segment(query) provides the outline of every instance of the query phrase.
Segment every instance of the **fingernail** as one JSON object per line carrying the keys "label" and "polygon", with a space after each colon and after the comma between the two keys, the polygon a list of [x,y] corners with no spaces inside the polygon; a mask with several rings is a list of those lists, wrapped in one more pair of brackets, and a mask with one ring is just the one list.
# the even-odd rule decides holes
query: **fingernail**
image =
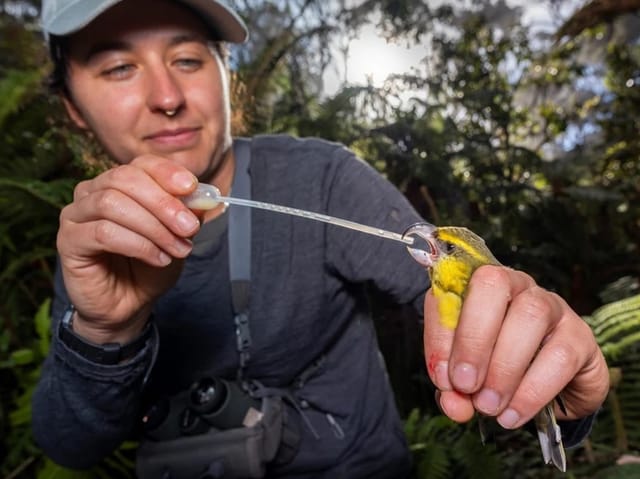
{"label": "fingernail", "polygon": [[446,409],[443,404],[442,401],[442,395],[440,391],[436,391],[436,397],[437,405],[441,413],[447,416],[449,416]]}
{"label": "fingernail", "polygon": [[187,239],[180,239],[175,242],[175,247],[179,255],[184,255],[186,256],[189,252],[190,253],[193,248],[193,242]]}
{"label": "fingernail", "polygon": [[187,190],[191,188],[197,181],[197,180],[193,174],[186,172],[182,171],[174,174],[172,180],[174,185],[178,186],[183,189]]}
{"label": "fingernail", "polygon": [[165,253],[161,251],[158,256],[159,261],[162,266],[166,266],[170,264],[172,260],[170,256]]}
{"label": "fingernail", "polygon": [[497,421],[503,428],[507,429],[511,429],[515,428],[518,424],[520,417],[518,413],[514,409],[509,408],[503,412],[499,417],[498,415]]}
{"label": "fingernail", "polygon": [[437,363],[434,371],[435,373],[436,385],[439,389],[444,390],[453,390],[449,379],[448,362],[442,361]]}
{"label": "fingernail", "polygon": [[500,395],[495,391],[491,389],[483,389],[475,396],[475,404],[478,409],[485,414],[490,415],[494,415],[497,411],[500,405],[501,399]]}
{"label": "fingernail", "polygon": [[453,384],[458,390],[469,393],[473,391],[476,385],[477,379],[477,371],[475,367],[467,363],[461,363],[456,365],[453,372]]}
{"label": "fingernail", "polygon": [[178,222],[178,225],[183,232],[189,233],[196,229],[199,223],[198,219],[191,213],[185,211],[181,211],[177,214],[176,218]]}

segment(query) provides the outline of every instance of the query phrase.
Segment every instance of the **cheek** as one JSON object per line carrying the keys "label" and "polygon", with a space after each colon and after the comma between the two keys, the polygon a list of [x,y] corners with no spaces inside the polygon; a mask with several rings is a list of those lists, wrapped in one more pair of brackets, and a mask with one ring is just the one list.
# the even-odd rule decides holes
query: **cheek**
{"label": "cheek", "polygon": [[221,120],[229,115],[229,107],[228,94],[226,88],[218,81],[203,81],[191,85],[190,88],[183,90],[188,93],[187,103],[198,109],[205,118],[210,118],[216,121]]}
{"label": "cheek", "polygon": [[94,125],[107,126],[115,130],[121,130],[130,131],[135,121],[140,116],[141,101],[139,96],[130,92],[122,92],[117,91],[94,92],[82,102],[83,108],[88,118],[92,119]]}
{"label": "cheek", "polygon": [[77,73],[73,75],[70,81],[70,87],[76,105],[87,122],[93,127],[110,124],[125,129],[132,127],[129,123],[130,119],[134,118],[140,107],[142,97],[138,91],[129,87],[118,88],[117,85],[109,84],[105,86],[103,82],[86,74]]}
{"label": "cheek", "polygon": [[117,91],[97,91],[91,92],[78,90],[76,94],[78,110],[89,128],[94,134],[103,147],[119,162],[128,162],[133,153],[127,146],[127,140],[135,134],[141,106],[139,96]]}

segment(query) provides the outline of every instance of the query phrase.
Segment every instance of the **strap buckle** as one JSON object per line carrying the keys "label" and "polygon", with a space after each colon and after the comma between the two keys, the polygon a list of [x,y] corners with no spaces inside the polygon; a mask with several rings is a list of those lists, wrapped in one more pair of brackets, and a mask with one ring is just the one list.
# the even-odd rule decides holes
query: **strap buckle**
{"label": "strap buckle", "polygon": [[250,355],[249,350],[252,343],[249,325],[249,317],[247,312],[243,312],[235,315],[234,320],[236,327],[236,343],[240,358],[240,367],[243,368],[247,365]]}

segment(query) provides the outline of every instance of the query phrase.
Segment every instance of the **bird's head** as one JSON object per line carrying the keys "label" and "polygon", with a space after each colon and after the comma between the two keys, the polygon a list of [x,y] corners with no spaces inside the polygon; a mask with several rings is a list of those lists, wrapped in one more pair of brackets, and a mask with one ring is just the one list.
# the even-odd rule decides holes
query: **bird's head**
{"label": "bird's head", "polygon": [[428,268],[432,268],[445,258],[455,258],[475,266],[486,264],[499,264],[487,246],[482,238],[467,228],[451,226],[437,227],[428,223],[419,223],[412,226],[405,231],[402,237],[413,237],[414,243],[407,247],[410,254],[417,262]]}

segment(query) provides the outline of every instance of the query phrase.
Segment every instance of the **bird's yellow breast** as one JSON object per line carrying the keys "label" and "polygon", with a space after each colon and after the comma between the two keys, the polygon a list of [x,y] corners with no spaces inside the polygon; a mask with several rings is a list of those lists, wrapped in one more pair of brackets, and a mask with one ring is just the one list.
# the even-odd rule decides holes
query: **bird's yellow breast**
{"label": "bird's yellow breast", "polygon": [[438,307],[441,323],[448,328],[453,329],[457,326],[464,295],[473,270],[472,266],[459,258],[449,256],[440,259],[437,264],[431,270],[431,278],[434,295],[438,300]]}
{"label": "bird's yellow breast", "polygon": [[468,263],[459,258],[451,256],[447,256],[440,259],[435,267],[432,268],[431,277],[433,284],[445,291],[453,293],[463,297],[472,273],[472,266]]}

